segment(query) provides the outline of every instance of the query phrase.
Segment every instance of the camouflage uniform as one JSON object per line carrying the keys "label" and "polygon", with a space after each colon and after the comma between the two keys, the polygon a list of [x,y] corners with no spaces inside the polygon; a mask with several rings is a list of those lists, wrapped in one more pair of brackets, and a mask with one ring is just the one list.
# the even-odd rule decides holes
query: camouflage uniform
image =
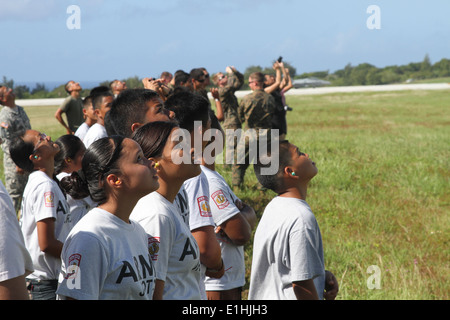
{"label": "camouflage uniform", "polygon": [[239,106],[238,101],[235,95],[235,91],[239,90],[242,86],[243,82],[243,75],[237,71],[228,75],[228,81],[226,86],[219,88],[219,97],[222,107],[224,115],[224,119],[223,126],[226,129],[236,129],[241,128],[241,124],[240,120],[238,116],[238,108]]}
{"label": "camouflage uniform", "polygon": [[9,150],[10,144],[15,138],[23,136],[27,130],[31,129],[31,127],[29,119],[23,108],[19,106],[12,108],[4,106],[0,112],[0,137],[2,140],[3,160],[5,180],[5,186],[13,201],[17,213],[20,208],[22,194],[28,178],[28,174],[21,174],[16,171],[16,166],[10,156]]}
{"label": "camouflage uniform", "polygon": [[[236,71],[228,75],[227,86],[218,88],[219,98],[223,110],[224,116],[223,128],[236,130],[241,128],[241,123],[238,114],[238,110],[239,104],[237,99],[234,93],[241,88],[243,84],[244,79],[242,74]],[[226,150],[227,154],[225,159],[229,159],[234,156],[237,152],[237,139],[235,139],[234,143],[234,147],[232,150],[231,148]],[[233,140],[233,137],[226,136],[226,146],[231,146],[232,140],[228,141],[228,138]],[[232,167],[236,166],[233,163]]]}
{"label": "camouflage uniform", "polygon": [[[241,123],[246,125],[246,129],[254,129],[257,131],[256,142],[258,146],[260,137],[258,129],[267,129],[267,141],[270,142],[270,130],[272,127],[272,117],[275,111],[275,101],[273,97],[262,89],[254,91],[243,98],[239,106],[238,113]],[[241,164],[237,163],[233,170],[232,181],[233,186],[240,186],[244,180],[245,172],[249,165],[252,159],[249,159],[249,142],[245,141],[245,143],[241,142],[238,146],[238,151],[245,147],[245,163]]]}

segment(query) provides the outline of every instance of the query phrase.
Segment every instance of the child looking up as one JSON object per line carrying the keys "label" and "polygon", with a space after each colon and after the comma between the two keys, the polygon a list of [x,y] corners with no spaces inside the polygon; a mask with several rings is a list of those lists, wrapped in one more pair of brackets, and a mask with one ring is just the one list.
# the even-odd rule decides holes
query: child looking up
{"label": "child looking up", "polygon": [[259,181],[264,187],[272,190],[278,194],[266,207],[258,226],[254,238],[253,257],[249,295],[249,299],[253,300],[308,299],[334,299],[338,291],[337,281],[331,272],[325,271],[321,233],[315,217],[306,200],[308,184],[318,171],[314,162],[294,145],[285,140],[280,142],[279,150],[273,151],[270,156],[270,161],[279,161],[279,168],[277,173],[272,175],[265,175],[262,169],[267,166],[261,163],[268,163],[262,159],[254,165],[255,173]]}

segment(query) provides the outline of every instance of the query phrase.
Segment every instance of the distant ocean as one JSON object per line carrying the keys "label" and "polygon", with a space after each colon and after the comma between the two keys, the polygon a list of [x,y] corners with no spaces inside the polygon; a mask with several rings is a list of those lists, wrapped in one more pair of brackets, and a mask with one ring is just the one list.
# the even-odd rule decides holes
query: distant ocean
{"label": "distant ocean", "polygon": [[[66,83],[68,80],[64,81],[38,81],[34,82],[30,81],[14,81],[14,86],[24,85],[28,87],[31,91],[35,88],[37,83],[44,84],[47,90],[50,91]],[[99,85],[99,83],[103,82],[104,80],[102,81],[79,81],[80,84],[83,89],[91,89]]]}

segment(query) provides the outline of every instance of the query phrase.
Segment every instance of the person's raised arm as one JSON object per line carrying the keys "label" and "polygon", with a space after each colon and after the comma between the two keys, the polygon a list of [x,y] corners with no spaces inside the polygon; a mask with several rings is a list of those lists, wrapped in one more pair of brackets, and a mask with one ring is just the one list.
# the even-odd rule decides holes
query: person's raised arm
{"label": "person's raised arm", "polygon": [[290,75],[289,70],[288,68],[285,68],[285,78],[286,82],[283,88],[282,89],[283,94],[292,88],[293,88],[292,79]]}
{"label": "person's raised arm", "polygon": [[219,97],[219,90],[216,88],[211,88],[210,91],[213,98],[214,98],[216,110],[216,116],[219,121],[223,121],[224,119],[224,115],[223,110]]}
{"label": "person's raised arm", "polygon": [[239,90],[242,86],[244,82],[244,76],[233,66],[229,66],[225,69],[228,75],[228,81],[227,86],[231,87],[233,91],[235,91]]}
{"label": "person's raised arm", "polygon": [[280,69],[283,63],[275,62],[273,66],[276,72],[276,75],[275,82],[271,85],[265,88],[264,89],[265,92],[269,94],[278,89],[281,83],[281,73]]}

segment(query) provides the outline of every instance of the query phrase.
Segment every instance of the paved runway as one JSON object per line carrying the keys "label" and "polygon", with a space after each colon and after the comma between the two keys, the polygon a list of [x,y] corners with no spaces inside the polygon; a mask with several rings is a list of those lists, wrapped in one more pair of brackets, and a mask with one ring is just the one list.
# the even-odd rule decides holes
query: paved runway
{"label": "paved runway", "polygon": [[[311,95],[324,94],[337,93],[360,92],[374,92],[393,91],[416,90],[450,90],[450,83],[432,83],[430,84],[404,84],[382,85],[352,86],[325,87],[292,89],[285,94],[288,95]],[[56,98],[54,99],[17,99],[16,104],[24,107],[29,106],[42,106],[59,105],[63,102],[64,98]],[[239,98],[244,96],[251,91],[244,90],[236,92],[236,96]]]}

